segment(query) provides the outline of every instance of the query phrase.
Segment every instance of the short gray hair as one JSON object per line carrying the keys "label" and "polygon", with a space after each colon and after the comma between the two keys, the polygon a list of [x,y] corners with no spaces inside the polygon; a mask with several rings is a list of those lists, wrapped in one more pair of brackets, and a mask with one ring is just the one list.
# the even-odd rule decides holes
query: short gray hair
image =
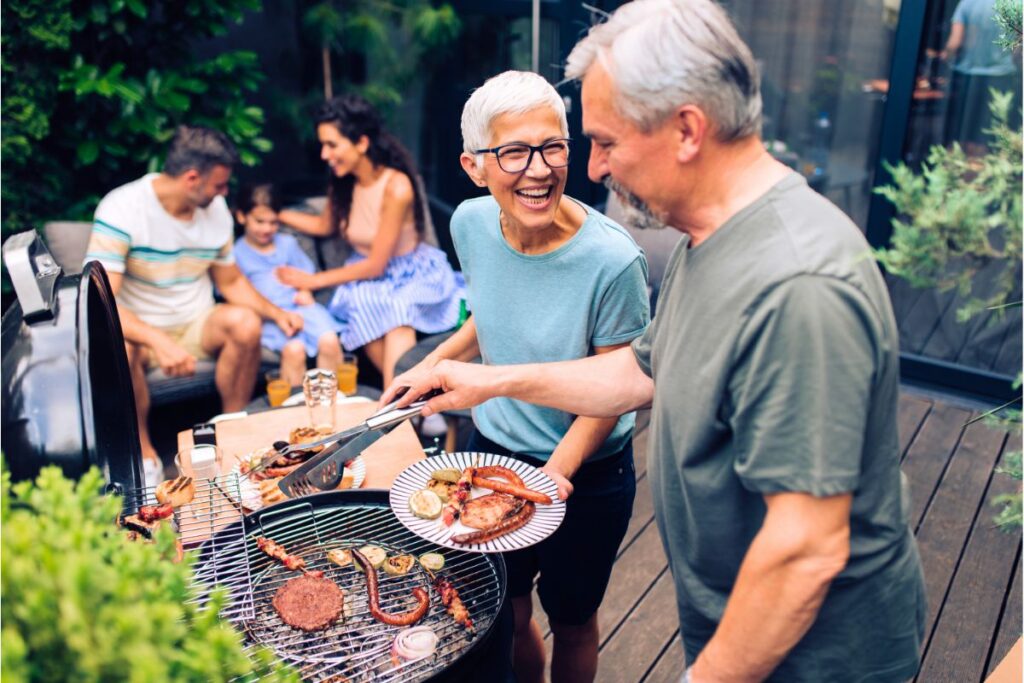
{"label": "short gray hair", "polygon": [[492,132],[491,126],[496,117],[506,114],[522,114],[543,107],[550,108],[559,118],[562,136],[568,137],[568,127],[564,102],[552,85],[537,73],[522,71],[507,71],[489,79],[472,93],[464,106],[461,123],[464,151],[472,155],[476,150],[488,147]]}
{"label": "short gray hair", "polygon": [[711,0],[635,0],[622,6],[605,22],[594,27],[573,49],[567,60],[566,76],[581,80],[596,60],[608,71],[619,93],[614,104],[619,113],[643,130],[650,131],[680,106],[690,104],[700,107],[714,123],[716,138],[725,142],[760,133],[762,110],[759,72],[748,46],[742,41],[724,9]]}

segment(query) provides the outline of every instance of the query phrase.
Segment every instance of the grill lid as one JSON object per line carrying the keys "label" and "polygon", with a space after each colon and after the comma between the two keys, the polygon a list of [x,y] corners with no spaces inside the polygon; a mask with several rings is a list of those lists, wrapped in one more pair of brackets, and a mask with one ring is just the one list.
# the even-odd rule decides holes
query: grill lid
{"label": "grill lid", "polygon": [[0,376],[0,408],[2,412],[2,446],[14,480],[34,478],[42,466],[56,463],[68,477],[78,478],[91,464],[101,467],[108,482],[124,490],[139,488],[143,483],[134,398],[117,309],[105,272],[98,262],[87,263],[81,275],[65,276],[34,231],[11,236],[3,245],[3,256],[19,299],[5,313],[2,320],[2,372]]}

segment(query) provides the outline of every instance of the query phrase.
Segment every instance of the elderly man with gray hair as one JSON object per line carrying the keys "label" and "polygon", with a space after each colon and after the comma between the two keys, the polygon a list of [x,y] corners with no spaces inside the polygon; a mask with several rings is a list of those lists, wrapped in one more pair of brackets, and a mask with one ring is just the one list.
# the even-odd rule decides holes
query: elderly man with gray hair
{"label": "elderly man with gray hair", "polygon": [[668,267],[657,315],[647,332],[627,349],[566,363],[493,367],[443,362],[410,390],[406,402],[436,387],[448,392],[429,401],[425,414],[508,396],[581,415],[613,416],[651,404],[649,471],[657,521],[673,575],[691,682],[772,681],[795,682],[905,681],[916,674],[924,627],[925,602],[920,561],[902,501],[896,419],[899,384],[898,336],[886,288],[860,231],[844,214],[767,153],[759,137],[761,106],[757,66],[723,10],[710,0],[639,0],[625,5],[578,44],[568,60],[567,75],[582,80],[583,126],[592,143],[589,176],[606,182],[654,223],[666,224],[684,233]]}

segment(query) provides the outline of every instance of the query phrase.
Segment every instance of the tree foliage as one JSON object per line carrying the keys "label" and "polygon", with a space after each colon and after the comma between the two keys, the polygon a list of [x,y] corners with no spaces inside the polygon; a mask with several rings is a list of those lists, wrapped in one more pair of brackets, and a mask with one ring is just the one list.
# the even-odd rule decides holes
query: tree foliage
{"label": "tree foliage", "polygon": [[258,89],[262,77],[255,53],[241,51],[224,52],[210,59],[198,59],[193,48],[200,41],[224,33],[230,23],[240,21],[245,11],[260,9],[260,0],[222,0],[212,3],[201,0],[79,0],[73,4],[68,0],[14,0],[2,3],[2,154],[3,234],[34,228],[49,219],[88,219],[99,197],[116,186],[158,167],[165,147],[178,123],[206,125],[222,130],[237,143],[243,162],[252,165],[271,144],[262,136],[263,110],[247,105],[247,94]]}
{"label": "tree foliage", "polygon": [[[293,104],[289,115],[303,138],[309,135],[308,110],[311,103],[320,100],[327,90],[337,93],[336,83],[344,83],[344,89],[360,93],[386,114],[401,104],[409,86],[429,68],[440,61],[461,32],[462,22],[449,3],[436,5],[429,0],[322,0],[309,6],[303,13],[303,27],[311,42],[321,46],[328,54],[324,88]],[[330,69],[331,62],[341,68]]]}
{"label": "tree foliage", "polygon": [[156,681],[177,682],[230,681],[247,675],[262,680],[298,683],[299,677],[262,648],[243,651],[241,635],[219,614],[227,597],[218,589],[203,611],[193,601],[192,558],[178,565],[167,559],[175,556],[175,536],[168,525],[158,530],[155,544],[128,542],[114,523],[122,506],[119,497],[99,495],[104,480],[95,467],[76,483],[65,478],[56,466],[43,469],[36,482],[23,481],[12,487],[5,467],[0,482],[0,591],[0,646],[4,681],[13,683],[60,680],[104,683]]}
{"label": "tree foliage", "polygon": [[[983,157],[969,158],[956,142],[951,147],[933,146],[919,172],[902,163],[886,167],[892,178],[892,184],[878,188],[877,192],[892,202],[897,211],[890,246],[875,251],[875,255],[888,271],[905,279],[914,287],[937,287],[941,292],[955,288],[967,300],[958,311],[958,319],[964,321],[985,310],[1007,304],[1017,282],[1021,260],[1022,133],[1007,126],[1013,94],[993,91],[990,106],[994,119],[989,150]],[[997,286],[984,295],[974,293],[975,274],[992,263],[1002,264]]]}

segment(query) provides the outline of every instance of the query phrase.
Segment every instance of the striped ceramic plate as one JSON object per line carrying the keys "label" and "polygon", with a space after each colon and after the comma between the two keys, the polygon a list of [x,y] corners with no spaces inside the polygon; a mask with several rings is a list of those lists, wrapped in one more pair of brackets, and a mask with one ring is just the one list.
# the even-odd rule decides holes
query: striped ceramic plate
{"label": "striped ceramic plate", "polygon": [[[408,467],[395,479],[390,492],[391,508],[403,525],[420,537],[442,546],[463,551],[485,553],[506,552],[531,546],[550,536],[560,526],[565,514],[565,502],[559,499],[555,482],[539,469],[515,459],[493,454],[464,452],[443,454],[421,460]],[[549,505],[537,504],[534,516],[524,527],[485,543],[475,544],[460,544],[452,541],[451,536],[476,531],[457,521],[449,528],[440,519],[426,520],[411,514],[408,502],[413,493],[426,487],[433,471],[449,468],[462,470],[472,464],[477,466],[494,465],[505,466],[517,473],[528,488],[547,494],[554,502]],[[470,494],[472,498],[493,492],[475,487]]]}

